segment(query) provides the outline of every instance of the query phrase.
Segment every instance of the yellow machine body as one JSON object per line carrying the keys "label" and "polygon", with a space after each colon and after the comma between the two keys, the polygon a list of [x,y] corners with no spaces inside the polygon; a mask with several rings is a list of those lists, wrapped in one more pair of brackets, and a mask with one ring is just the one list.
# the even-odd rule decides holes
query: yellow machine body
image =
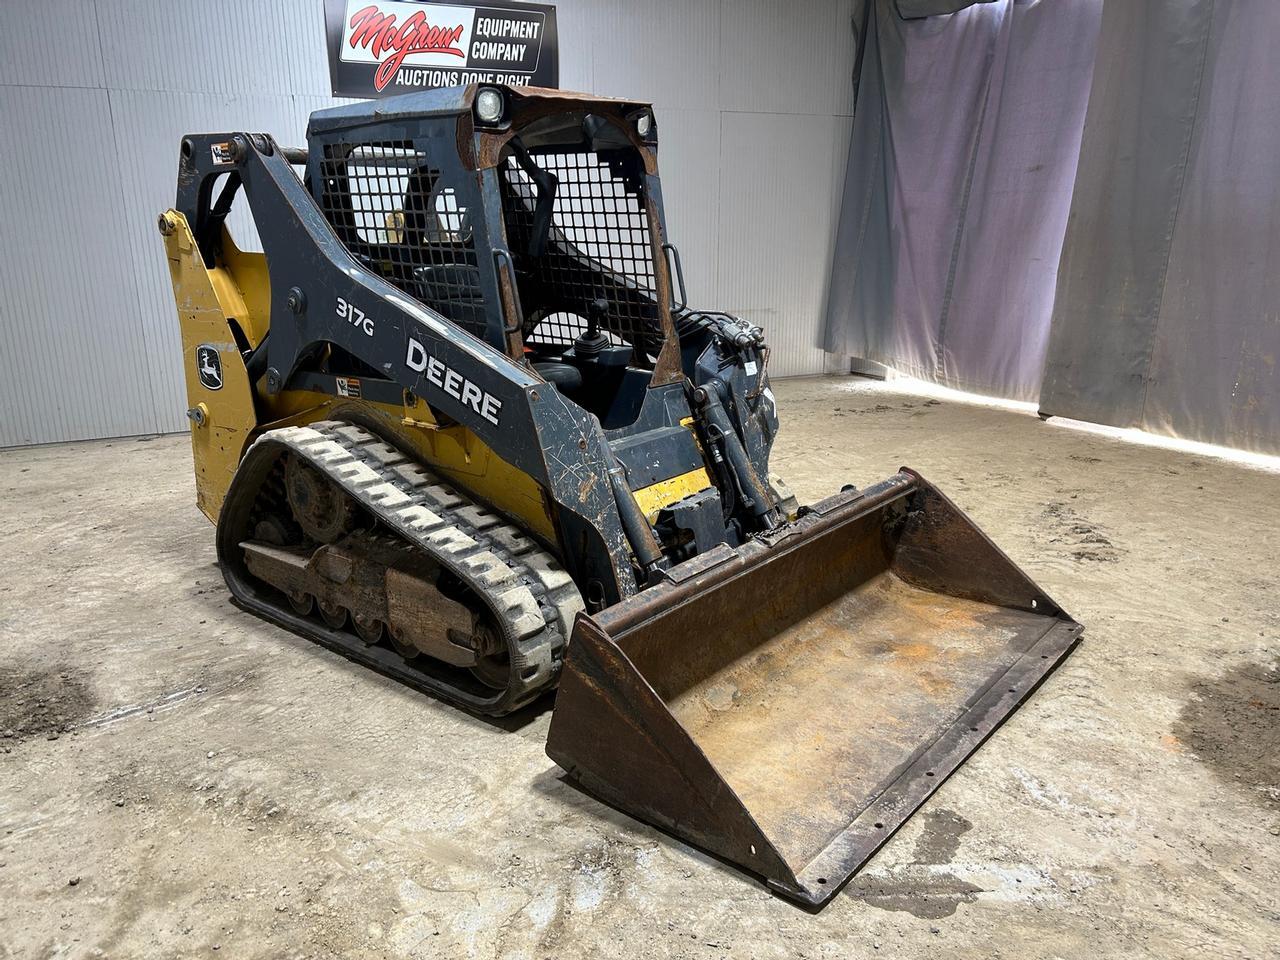
{"label": "yellow machine body", "polygon": [[[555,543],[554,529],[540,485],[499,457],[470,430],[460,425],[442,426],[422,398],[409,396],[401,407],[360,399],[342,399],[316,392],[288,390],[269,397],[252,384],[231,326],[237,324],[250,348],[259,344],[269,328],[270,283],[264,255],[239,250],[224,229],[221,262],[206,266],[185,217],[174,209],[161,215],[161,228],[180,321],[198,507],[215,524],[226,492],[245,452],[261,432],[279,427],[305,424],[336,417],[369,423],[377,432],[440,474],[549,543]],[[702,468],[635,492],[644,514],[654,518],[661,509],[713,484]],[[219,350],[223,380],[220,389],[209,389],[198,375],[197,351],[208,344]]]}

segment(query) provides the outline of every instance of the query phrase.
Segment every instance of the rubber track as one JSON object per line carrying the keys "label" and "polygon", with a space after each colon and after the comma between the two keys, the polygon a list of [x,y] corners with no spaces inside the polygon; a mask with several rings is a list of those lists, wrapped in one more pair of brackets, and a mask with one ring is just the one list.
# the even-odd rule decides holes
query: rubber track
{"label": "rubber track", "polygon": [[[406,681],[405,670],[418,675],[416,685],[482,713],[500,715],[519,708],[555,686],[575,616],[584,605],[577,587],[555,558],[522,531],[491,510],[477,504],[368,430],[341,421],[323,421],[304,426],[278,429],[262,434],[246,454],[246,463],[256,454],[271,455],[271,446],[297,454],[326,475],[372,515],[461,579],[490,609],[513,654],[509,688],[488,701],[406,663],[393,674]],[[332,647],[336,632],[315,623],[305,632]],[[237,594],[238,601],[261,613],[267,603]],[[298,618],[279,608],[271,610],[275,621],[294,621]],[[355,656],[360,650],[344,648],[342,652]],[[367,657],[356,657],[380,669]],[[351,643],[363,646],[354,634]]]}

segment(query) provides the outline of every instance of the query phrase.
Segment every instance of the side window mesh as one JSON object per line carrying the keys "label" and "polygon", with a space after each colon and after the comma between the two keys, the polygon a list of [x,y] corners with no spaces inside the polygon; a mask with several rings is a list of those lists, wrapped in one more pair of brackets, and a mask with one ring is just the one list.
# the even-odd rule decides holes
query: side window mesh
{"label": "side window mesh", "polygon": [[508,243],[519,267],[521,299],[525,314],[524,338],[530,345],[567,347],[584,327],[589,304],[598,298],[608,305],[603,328],[614,343],[634,345],[636,362],[650,367],[662,340],[656,297],[652,238],[640,179],[624,175],[620,166],[596,153],[532,153],[533,163],[557,178],[550,226],[539,255],[532,255],[538,200],[538,187],[514,156],[504,160],[499,172]]}
{"label": "side window mesh", "polygon": [[356,258],[402,290],[482,338],[487,330],[487,316],[479,274],[471,215],[453,187],[442,184],[439,172],[429,166],[425,155],[408,142],[389,141],[360,144],[335,144],[327,146],[322,164],[321,210],[343,243]]}

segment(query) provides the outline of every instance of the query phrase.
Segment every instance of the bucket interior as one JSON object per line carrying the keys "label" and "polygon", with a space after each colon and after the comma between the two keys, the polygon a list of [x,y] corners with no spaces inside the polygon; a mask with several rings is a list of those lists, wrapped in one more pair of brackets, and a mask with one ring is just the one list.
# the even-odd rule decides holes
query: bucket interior
{"label": "bucket interior", "polygon": [[[971,586],[982,580],[981,557],[957,558],[965,586],[948,593],[946,564],[922,577],[903,542],[930,524],[886,522],[892,504],[783,551],[650,620],[619,639],[618,645],[742,802],[790,868],[799,873],[1058,621],[1055,616],[1002,603]],[[993,577],[1006,559],[993,548]]]}

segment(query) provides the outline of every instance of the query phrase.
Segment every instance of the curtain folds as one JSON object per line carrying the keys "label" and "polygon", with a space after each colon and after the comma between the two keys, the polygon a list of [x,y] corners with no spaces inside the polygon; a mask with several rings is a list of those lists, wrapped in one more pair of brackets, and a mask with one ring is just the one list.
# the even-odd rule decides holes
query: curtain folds
{"label": "curtain folds", "polygon": [[830,285],[824,347],[839,357],[871,359],[933,381],[989,395],[1039,401],[1041,413],[1169,434],[1267,453],[1280,453],[1280,65],[1272,49],[1280,30],[1280,3],[1270,0],[1004,0],[968,5],[962,0],[866,0],[865,49]]}
{"label": "curtain folds", "polygon": [[867,35],[828,300],[825,349],[844,356],[871,359],[924,378],[968,390],[1028,401],[1037,398],[1051,318],[1056,272],[1070,203],[1103,0],[994,1],[942,16],[907,21],[902,0],[869,0]]}
{"label": "curtain folds", "polygon": [[1107,3],[1099,48],[1097,75],[1059,276],[1057,301],[1040,405],[1043,413],[1180,436],[1265,453],[1280,453],[1280,158],[1280,61],[1273,55],[1274,38],[1280,35],[1280,5],[1268,0],[1130,2]]}

